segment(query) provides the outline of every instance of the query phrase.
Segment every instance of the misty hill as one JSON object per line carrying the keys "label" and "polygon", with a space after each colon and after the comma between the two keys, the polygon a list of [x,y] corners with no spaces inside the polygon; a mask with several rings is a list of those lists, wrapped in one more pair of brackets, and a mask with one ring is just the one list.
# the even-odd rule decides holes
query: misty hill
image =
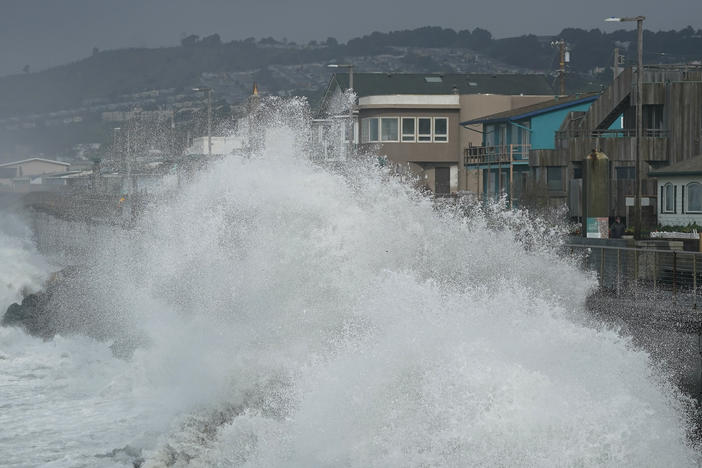
{"label": "misty hill", "polygon": [[[312,42],[304,46],[279,42],[271,38],[222,43],[217,34],[201,39],[194,35],[183,39],[180,46],[150,49],[95,50],[92,56],[80,61],[41,72],[0,78],[0,118],[75,107],[90,99],[110,97],[152,89],[187,87],[199,83],[202,73],[232,72],[250,70],[263,70],[261,78],[266,79],[266,68],[272,65],[292,65],[327,62],[365,56],[402,55],[409,66],[428,72],[447,71],[469,72],[474,70],[459,70],[451,63],[403,48],[440,48],[463,49],[512,67],[548,73],[557,67],[557,52],[550,44],[551,39],[560,38],[567,40],[573,61],[569,65],[571,73],[579,75],[592,75],[597,68],[610,66],[613,47],[624,47],[623,53],[633,59],[635,55],[635,31],[627,29],[605,34],[598,30],[565,29],[556,37],[542,37],[531,35],[494,40],[490,32],[480,29],[456,31],[437,27],[426,27],[416,29],[383,33],[377,32],[339,44],[333,37],[322,43]],[[689,27],[680,31],[656,32],[646,31],[644,41],[647,62],[700,60],[702,56],[702,30],[696,31]],[[271,83],[270,93],[278,93],[286,83]]]}
{"label": "misty hill", "polygon": [[[558,66],[558,51],[550,43],[555,39],[565,39],[571,52],[567,83],[569,92],[597,89],[610,80],[613,48],[618,47],[630,64],[636,57],[636,34],[633,29],[604,33],[599,30],[565,29],[556,36],[529,35],[495,40],[489,31],[480,28],[458,31],[437,27],[424,27],[418,29],[369,34],[341,44],[334,38],[302,45],[268,38],[223,43],[217,34],[206,37],[191,36],[184,38],[178,46],[151,49],[141,48],[100,51],[95,49],[91,56],[76,62],[42,71],[0,78],[0,158],[17,144],[28,145],[28,151],[46,151],[83,141],[106,141],[114,124],[101,123],[105,112],[128,111],[136,107],[146,110],[191,109],[202,105],[202,95],[191,91],[194,86],[212,86],[221,105],[244,102],[255,80],[264,94],[308,96],[314,105],[325,86],[330,72],[325,65],[332,62],[351,62],[358,71],[477,73],[531,72],[554,74]],[[645,62],[698,62],[702,57],[702,31],[689,27],[679,31],[644,32]]]}

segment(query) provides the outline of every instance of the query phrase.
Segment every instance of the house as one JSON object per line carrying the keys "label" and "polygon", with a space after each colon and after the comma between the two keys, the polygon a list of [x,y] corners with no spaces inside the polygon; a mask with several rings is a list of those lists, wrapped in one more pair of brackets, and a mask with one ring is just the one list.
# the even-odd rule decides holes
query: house
{"label": "house", "polygon": [[[636,118],[636,70],[628,68],[617,76],[610,87],[585,112],[573,112],[567,115],[556,135],[556,150],[551,164],[566,168],[567,203],[572,216],[580,216],[581,201],[578,192],[581,182],[583,161],[593,148],[607,155],[611,164],[609,215],[613,216],[625,214],[634,201],[637,145]],[[642,71],[642,113],[643,131],[640,142],[640,161],[642,224],[649,227],[655,224],[658,189],[654,174],[657,168],[686,161],[702,153],[702,65],[646,65]],[[611,125],[618,120],[623,123],[617,129]]]}
{"label": "house", "polygon": [[702,154],[698,156],[649,172],[647,176],[656,178],[657,182],[658,203],[656,205],[658,223],[662,225],[674,226],[681,225],[687,225],[694,222],[702,227]]}
{"label": "house", "polygon": [[555,148],[555,135],[566,115],[572,112],[584,112],[600,95],[596,93],[558,97],[538,103],[461,122],[460,125],[469,129],[476,125],[482,127],[482,143],[477,146],[470,145],[464,149],[464,165],[468,173],[475,172],[477,177],[477,185],[472,191],[480,193],[486,198],[496,198],[504,194],[508,197],[511,206],[517,206],[522,195],[526,192],[528,184],[542,183],[551,194],[565,199],[565,168],[554,158]]}
{"label": "house", "polygon": [[69,171],[70,164],[65,162],[39,158],[32,158],[23,160],[0,164],[0,189],[12,191],[30,191],[35,189],[39,189],[41,185],[50,185],[65,184],[61,179],[55,180],[50,176],[62,175]]}
{"label": "house", "polygon": [[[552,99],[553,91],[545,76],[532,74],[407,74],[385,73],[353,73],[353,89],[357,99],[351,113],[353,121],[353,142],[362,150],[370,150],[386,157],[393,164],[406,167],[419,175],[429,189],[438,194],[447,194],[465,190],[476,183],[469,181],[463,163],[463,148],[481,143],[480,127],[469,130],[462,128],[458,123],[480,116]],[[333,74],[321,102],[319,115],[327,117],[319,121],[329,122],[333,117],[344,117],[349,114],[348,104],[345,108],[341,96],[348,89],[349,77],[346,73]]]}

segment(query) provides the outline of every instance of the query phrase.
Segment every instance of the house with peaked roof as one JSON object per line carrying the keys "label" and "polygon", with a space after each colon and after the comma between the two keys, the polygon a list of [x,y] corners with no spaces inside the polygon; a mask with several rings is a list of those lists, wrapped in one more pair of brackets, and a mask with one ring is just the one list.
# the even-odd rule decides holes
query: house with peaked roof
{"label": "house with peaked roof", "polygon": [[31,185],[38,185],[43,183],[44,177],[50,175],[63,174],[69,170],[70,164],[65,162],[52,160],[41,158],[32,158],[28,159],[0,164],[0,187],[6,190],[21,191],[28,191],[32,189]]}
{"label": "house with peaked roof", "polygon": [[[637,70],[629,67],[617,76],[608,89],[584,112],[575,112],[567,116],[556,136],[556,148],[554,164],[568,168],[566,182],[568,204],[571,216],[580,216],[581,201],[577,192],[582,182],[582,163],[593,148],[606,154],[610,162],[610,216],[625,215],[634,202],[637,146],[636,122]],[[642,113],[643,131],[640,143],[640,160],[642,225],[650,227],[655,226],[659,192],[655,174],[657,168],[688,160],[702,153],[702,65],[645,65],[640,73],[642,81]],[[613,128],[612,124],[619,119],[622,123],[618,128]]]}
{"label": "house with peaked roof", "polygon": [[[463,162],[463,148],[481,143],[481,129],[466,130],[458,124],[471,118],[553,99],[553,90],[545,76],[532,74],[434,74],[354,73],[353,80],[356,100],[353,111],[353,142],[363,148],[371,149],[384,156],[393,164],[406,167],[419,175],[427,188],[438,194],[444,195],[465,190],[472,184],[467,180]],[[348,118],[348,109],[335,109],[349,85],[348,73],[333,74],[320,104],[320,116]]]}
{"label": "house with peaked roof", "polygon": [[647,176],[656,178],[657,184],[658,201],[656,206],[658,224],[671,226],[686,225],[693,223],[702,226],[702,154],[693,158],[681,161],[649,172]]}
{"label": "house with peaked roof", "polygon": [[538,181],[542,182],[554,196],[565,197],[565,167],[554,163],[555,137],[565,117],[570,113],[586,111],[599,96],[597,93],[559,97],[533,104],[461,122],[460,126],[471,129],[474,125],[482,127],[482,141],[480,145],[470,145],[464,149],[464,164],[467,172],[476,172],[477,186],[471,190],[487,198],[495,198],[506,195],[511,206],[518,206],[520,199],[527,189],[529,184]]}

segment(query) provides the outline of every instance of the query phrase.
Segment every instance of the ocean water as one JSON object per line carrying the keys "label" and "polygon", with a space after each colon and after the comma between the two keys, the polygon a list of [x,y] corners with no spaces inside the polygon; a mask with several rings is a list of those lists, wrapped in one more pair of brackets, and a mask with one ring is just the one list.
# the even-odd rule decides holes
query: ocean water
{"label": "ocean water", "polygon": [[[14,328],[0,328],[0,466],[218,466],[273,467],[581,466],[697,466],[698,453],[688,440],[690,404],[631,340],[589,320],[583,303],[595,280],[556,253],[560,230],[521,212],[504,212],[497,206],[457,205],[439,206],[367,158],[332,169],[309,161],[308,120],[298,103],[270,105],[264,140],[252,155],[226,157],[196,176],[173,195],[149,207],[132,230],[108,229],[76,241],[87,248],[78,278],[55,293],[50,306],[62,320],[87,326],[45,342]],[[38,255],[26,230],[2,236],[0,275],[5,287],[0,308],[17,299],[21,288],[37,288],[55,265]],[[132,355],[116,358],[109,345],[125,341],[138,344]]]}

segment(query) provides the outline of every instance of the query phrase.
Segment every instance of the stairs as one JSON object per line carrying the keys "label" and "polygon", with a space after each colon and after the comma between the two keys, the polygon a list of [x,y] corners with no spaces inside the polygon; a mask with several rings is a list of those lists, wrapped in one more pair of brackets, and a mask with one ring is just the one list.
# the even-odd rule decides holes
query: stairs
{"label": "stairs", "polygon": [[587,112],[585,117],[584,128],[592,130],[603,130],[609,128],[616,119],[629,105],[630,97],[633,87],[633,73],[632,68],[627,68],[620,73],[609,88],[595,101]]}

